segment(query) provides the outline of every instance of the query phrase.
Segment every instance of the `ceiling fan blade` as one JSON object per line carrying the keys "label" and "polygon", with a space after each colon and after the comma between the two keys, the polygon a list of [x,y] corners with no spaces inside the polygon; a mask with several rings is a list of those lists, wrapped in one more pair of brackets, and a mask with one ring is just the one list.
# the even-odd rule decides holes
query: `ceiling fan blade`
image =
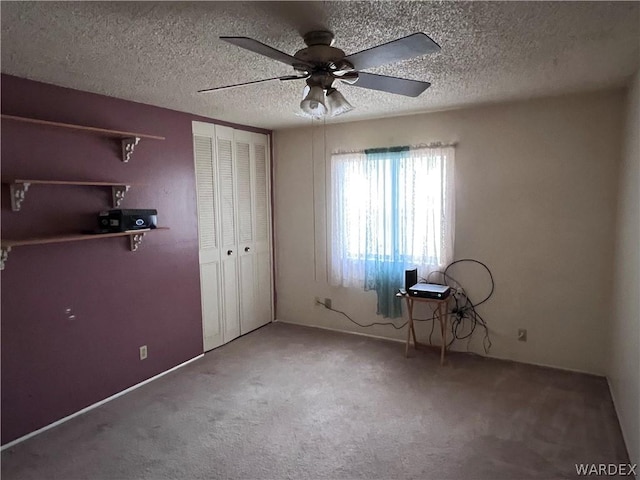
{"label": "ceiling fan blade", "polygon": [[236,84],[223,86],[200,90],[198,90],[198,93],[206,93],[219,90],[232,88],[244,86],[259,83],[271,81],[276,80],[284,81],[300,79],[304,79],[309,77],[309,75],[298,76],[294,75],[289,75],[287,76],[276,77],[265,79],[252,81]]}
{"label": "ceiling fan blade", "polygon": [[427,82],[400,78],[380,75],[362,72],[359,72],[358,80],[353,85],[353,86],[413,97],[417,97],[428,88],[431,84]]}
{"label": "ceiling fan blade", "polygon": [[227,42],[240,47],[284,63],[291,66],[300,65],[311,67],[311,65],[305,62],[256,40],[248,37],[233,37],[221,36],[220,39]]}
{"label": "ceiling fan blade", "polygon": [[361,70],[375,67],[412,58],[423,55],[436,52],[440,50],[440,46],[427,35],[421,32],[418,32],[408,36],[374,47],[349,55],[344,59],[352,64],[356,70]]}

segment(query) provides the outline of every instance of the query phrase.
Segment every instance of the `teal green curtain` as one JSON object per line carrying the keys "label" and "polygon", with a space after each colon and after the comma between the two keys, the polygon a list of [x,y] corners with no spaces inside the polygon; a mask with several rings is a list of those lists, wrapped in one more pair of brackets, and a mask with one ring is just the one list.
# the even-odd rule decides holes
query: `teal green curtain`
{"label": "teal green curtain", "polygon": [[409,147],[396,147],[384,149],[371,149],[365,151],[370,170],[369,175],[372,202],[376,202],[376,208],[371,208],[371,215],[367,220],[365,262],[364,290],[375,290],[377,294],[377,313],[388,318],[402,317],[401,300],[396,297],[397,289],[404,286],[404,272],[408,265],[402,244],[403,240],[402,226],[404,222],[402,218],[402,204],[401,178],[404,174],[402,167],[409,157]]}

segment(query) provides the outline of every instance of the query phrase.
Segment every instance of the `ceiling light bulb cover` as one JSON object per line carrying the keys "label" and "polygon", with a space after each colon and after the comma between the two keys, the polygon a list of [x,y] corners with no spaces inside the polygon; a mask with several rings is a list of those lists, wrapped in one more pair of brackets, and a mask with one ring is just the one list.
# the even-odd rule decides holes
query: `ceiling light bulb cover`
{"label": "ceiling light bulb cover", "polygon": [[354,84],[358,81],[359,77],[359,73],[354,71],[350,71],[352,72],[340,72],[340,74],[336,73],[336,77],[341,81],[348,84]]}
{"label": "ceiling light bulb cover", "polygon": [[323,117],[327,112],[327,107],[325,104],[324,90],[318,86],[311,86],[307,94],[300,104],[300,107],[305,114],[315,117]]}
{"label": "ceiling light bulb cover", "polygon": [[332,88],[327,91],[327,97],[326,95],[327,102],[331,116],[337,116],[346,113],[350,111],[354,108],[344,97],[340,92],[333,88]]}

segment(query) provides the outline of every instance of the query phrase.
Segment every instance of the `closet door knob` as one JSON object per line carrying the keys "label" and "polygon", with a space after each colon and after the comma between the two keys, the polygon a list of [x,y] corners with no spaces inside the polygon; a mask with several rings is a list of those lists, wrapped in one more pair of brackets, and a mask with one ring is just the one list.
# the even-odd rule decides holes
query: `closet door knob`
{"label": "closet door knob", "polygon": [[233,251],[234,250],[228,250],[227,253],[227,255],[232,255]]}
{"label": "closet door knob", "polygon": [[250,250],[250,246],[249,248],[248,246],[244,248],[245,253],[246,252],[249,252]]}

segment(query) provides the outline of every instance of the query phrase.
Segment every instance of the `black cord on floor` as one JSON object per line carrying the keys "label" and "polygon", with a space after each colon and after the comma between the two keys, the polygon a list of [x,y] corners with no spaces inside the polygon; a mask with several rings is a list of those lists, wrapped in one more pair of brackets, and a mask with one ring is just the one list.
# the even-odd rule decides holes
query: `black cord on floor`
{"label": "black cord on floor", "polygon": [[[317,300],[317,304],[324,306],[328,310],[338,313],[342,315],[355,324],[361,327],[366,328],[376,325],[387,325],[392,327],[397,330],[403,329],[409,323],[406,320],[402,325],[398,326],[391,322],[374,322],[370,324],[363,325],[353,319],[346,313],[328,306],[323,302]],[[414,321],[421,322],[434,320],[435,315],[430,318],[422,319],[418,319],[414,318]]]}

